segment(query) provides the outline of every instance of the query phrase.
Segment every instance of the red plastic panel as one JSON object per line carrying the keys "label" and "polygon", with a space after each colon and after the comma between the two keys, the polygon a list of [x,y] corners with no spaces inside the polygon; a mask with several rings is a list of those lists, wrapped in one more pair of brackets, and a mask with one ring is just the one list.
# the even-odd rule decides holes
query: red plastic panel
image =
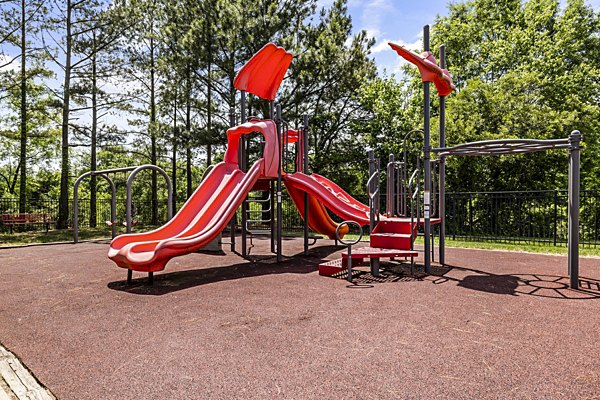
{"label": "red plastic panel", "polygon": [[431,52],[425,52],[420,55],[399,45],[392,43],[388,43],[399,55],[418,67],[423,82],[434,82],[440,97],[444,97],[450,94],[455,88],[450,73],[445,69],[440,68],[437,64],[435,58]]}
{"label": "red plastic panel", "polygon": [[277,149],[277,136],[275,123],[271,120],[252,120],[241,125],[228,129],[227,134],[228,141],[224,161],[228,164],[234,164],[238,165],[238,153],[239,143],[241,135],[255,132],[259,132],[263,134],[265,140],[265,144],[263,153],[264,163],[264,169],[263,173],[264,177],[270,177],[275,178],[278,176],[277,171],[278,167],[279,153]]}
{"label": "red plastic panel", "polygon": [[276,93],[284,77],[293,57],[292,53],[287,52],[284,48],[279,47],[272,43],[268,43],[251,58],[240,70],[236,76],[234,82],[234,87],[239,90],[243,90],[256,95],[260,97],[271,101],[275,99]]}

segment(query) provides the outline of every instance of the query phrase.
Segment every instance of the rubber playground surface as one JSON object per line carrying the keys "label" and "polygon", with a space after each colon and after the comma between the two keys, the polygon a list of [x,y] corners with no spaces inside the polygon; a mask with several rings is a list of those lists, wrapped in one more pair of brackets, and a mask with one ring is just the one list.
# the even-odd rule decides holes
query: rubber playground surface
{"label": "rubber playground surface", "polygon": [[477,250],[448,249],[447,260],[453,267],[435,269],[435,275],[408,276],[408,267],[389,263],[382,279],[365,272],[357,273],[354,286],[344,280],[318,276],[319,261],[334,258],[341,249],[326,240],[319,241],[307,258],[301,255],[302,239],[284,240],[285,261],[279,265],[268,254],[269,241],[254,239],[253,264],[226,250],[223,255],[192,254],[172,260],[164,271],[155,274],[154,287],[145,286],[145,275],[134,273],[134,285],[125,285],[126,273],[107,258],[108,243],[42,246],[0,250],[0,342],[19,357],[58,399],[415,399],[449,398],[454,399],[600,399],[600,259],[581,258],[582,292],[568,289],[566,257]]}

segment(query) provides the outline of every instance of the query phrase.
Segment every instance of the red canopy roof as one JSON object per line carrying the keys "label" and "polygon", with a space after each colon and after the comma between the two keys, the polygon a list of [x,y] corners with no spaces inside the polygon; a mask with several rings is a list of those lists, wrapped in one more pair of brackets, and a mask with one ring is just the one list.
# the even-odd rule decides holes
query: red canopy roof
{"label": "red canopy roof", "polygon": [[234,80],[234,87],[239,90],[243,90],[256,95],[260,97],[271,101],[275,99],[276,93],[292,60],[293,55],[281,47],[279,47],[272,43],[268,43],[251,58],[240,70]]}
{"label": "red canopy roof", "polygon": [[437,64],[435,58],[431,52],[425,52],[420,55],[399,45],[392,43],[388,43],[399,55],[417,66],[421,75],[423,82],[433,82],[437,89],[440,97],[444,97],[450,94],[455,88],[450,73],[445,69],[440,68]]}

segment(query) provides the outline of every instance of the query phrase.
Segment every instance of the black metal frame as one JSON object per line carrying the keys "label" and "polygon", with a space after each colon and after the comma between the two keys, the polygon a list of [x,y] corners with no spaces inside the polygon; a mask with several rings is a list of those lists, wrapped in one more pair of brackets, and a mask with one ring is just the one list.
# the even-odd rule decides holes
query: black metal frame
{"label": "black metal frame", "polygon": [[[451,147],[432,149],[432,152],[444,157],[451,156],[480,156],[520,154],[559,149],[565,149],[569,150],[568,217],[568,270],[570,278],[570,288],[579,289],[579,209],[580,175],[580,143],[583,137],[579,131],[574,131],[565,139],[540,140],[534,139],[512,139],[481,141],[463,144]],[[426,231],[425,244],[429,238]]]}

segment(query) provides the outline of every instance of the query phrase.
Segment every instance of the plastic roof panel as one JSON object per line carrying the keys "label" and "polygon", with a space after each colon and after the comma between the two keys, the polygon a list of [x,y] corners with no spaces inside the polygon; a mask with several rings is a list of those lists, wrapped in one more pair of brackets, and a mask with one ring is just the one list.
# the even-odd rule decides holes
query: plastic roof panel
{"label": "plastic roof panel", "polygon": [[274,100],[277,92],[293,57],[292,53],[288,52],[283,48],[272,43],[268,43],[251,58],[240,70],[236,76],[234,82],[234,87],[239,90],[243,90],[270,101]]}

